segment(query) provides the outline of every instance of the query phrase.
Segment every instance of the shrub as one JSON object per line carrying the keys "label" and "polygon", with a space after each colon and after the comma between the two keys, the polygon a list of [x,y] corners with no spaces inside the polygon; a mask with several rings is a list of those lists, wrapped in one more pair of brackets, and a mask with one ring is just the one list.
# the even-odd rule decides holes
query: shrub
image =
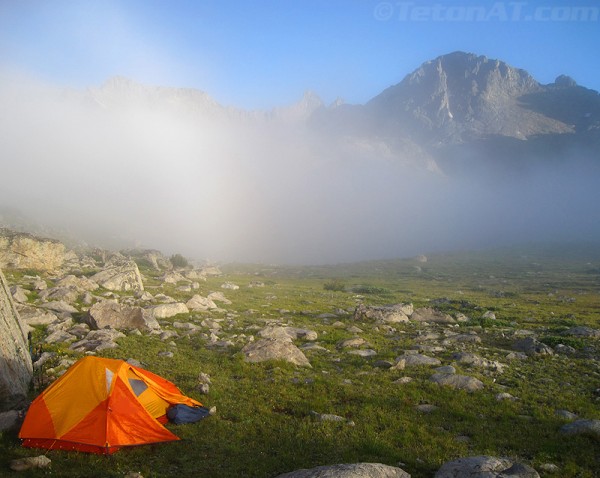
{"label": "shrub", "polygon": [[184,268],[188,266],[189,265],[188,261],[185,257],[178,253],[171,256],[170,259],[171,264],[176,268]]}
{"label": "shrub", "polygon": [[333,291],[343,291],[345,290],[345,286],[343,282],[338,279],[334,279],[325,283],[323,286],[324,290]]}

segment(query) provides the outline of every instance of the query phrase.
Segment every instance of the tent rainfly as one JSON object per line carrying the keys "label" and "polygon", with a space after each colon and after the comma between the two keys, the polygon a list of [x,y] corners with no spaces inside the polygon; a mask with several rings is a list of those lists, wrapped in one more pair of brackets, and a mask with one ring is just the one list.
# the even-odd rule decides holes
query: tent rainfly
{"label": "tent rainfly", "polygon": [[121,360],[109,359],[89,356],[79,360],[65,373],[32,402],[19,433],[23,446],[38,448],[72,450],[110,455],[122,447],[179,440],[177,436],[163,426],[167,421],[166,412],[171,405],[181,404],[200,408],[201,403],[184,395],[174,384],[159,376]]}

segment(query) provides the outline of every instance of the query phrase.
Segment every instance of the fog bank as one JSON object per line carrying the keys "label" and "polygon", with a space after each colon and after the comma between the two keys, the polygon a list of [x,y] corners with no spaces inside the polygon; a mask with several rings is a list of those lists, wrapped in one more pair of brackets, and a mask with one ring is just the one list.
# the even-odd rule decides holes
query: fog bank
{"label": "fog bank", "polygon": [[479,173],[450,176],[429,170],[403,158],[374,150],[350,150],[337,139],[310,129],[303,120],[266,114],[221,113],[220,108],[205,106],[199,111],[159,107],[140,92],[139,99],[64,90],[4,71],[0,75],[0,205],[13,207],[42,223],[66,229],[92,243],[157,248],[168,254],[179,252],[191,258],[227,261],[295,263],[331,263],[407,256],[444,250],[477,248],[529,241],[594,240],[600,239],[599,167],[574,156],[559,164],[543,165],[500,177]]}

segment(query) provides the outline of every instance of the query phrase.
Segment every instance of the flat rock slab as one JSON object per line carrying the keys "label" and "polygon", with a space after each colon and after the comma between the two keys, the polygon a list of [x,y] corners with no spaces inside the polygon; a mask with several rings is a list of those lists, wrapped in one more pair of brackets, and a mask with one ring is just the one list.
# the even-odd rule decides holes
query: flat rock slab
{"label": "flat rock slab", "polygon": [[390,466],[377,463],[357,463],[355,464],[341,464],[325,466],[321,466],[310,469],[303,469],[279,475],[275,478],[410,478],[411,475],[400,468]]}

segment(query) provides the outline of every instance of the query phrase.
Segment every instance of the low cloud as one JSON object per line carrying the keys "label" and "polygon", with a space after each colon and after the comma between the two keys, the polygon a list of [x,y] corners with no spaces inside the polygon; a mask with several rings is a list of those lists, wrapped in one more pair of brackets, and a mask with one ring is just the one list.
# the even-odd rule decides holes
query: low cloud
{"label": "low cloud", "polygon": [[147,90],[130,90],[127,98],[93,89],[76,91],[55,88],[5,71],[0,76],[0,150],[2,177],[0,205],[14,207],[41,223],[71,231],[91,243],[158,248],[167,253],[182,253],[190,258],[288,263],[330,263],[405,256],[434,251],[471,248],[541,240],[599,239],[598,166],[580,161],[537,167],[522,174],[497,178],[491,174],[448,176],[419,167],[402,157],[386,155],[376,149],[349,154],[339,140],[308,128],[304,122],[258,113],[234,112],[215,106],[196,112],[162,100],[160,109],[147,96]]}

